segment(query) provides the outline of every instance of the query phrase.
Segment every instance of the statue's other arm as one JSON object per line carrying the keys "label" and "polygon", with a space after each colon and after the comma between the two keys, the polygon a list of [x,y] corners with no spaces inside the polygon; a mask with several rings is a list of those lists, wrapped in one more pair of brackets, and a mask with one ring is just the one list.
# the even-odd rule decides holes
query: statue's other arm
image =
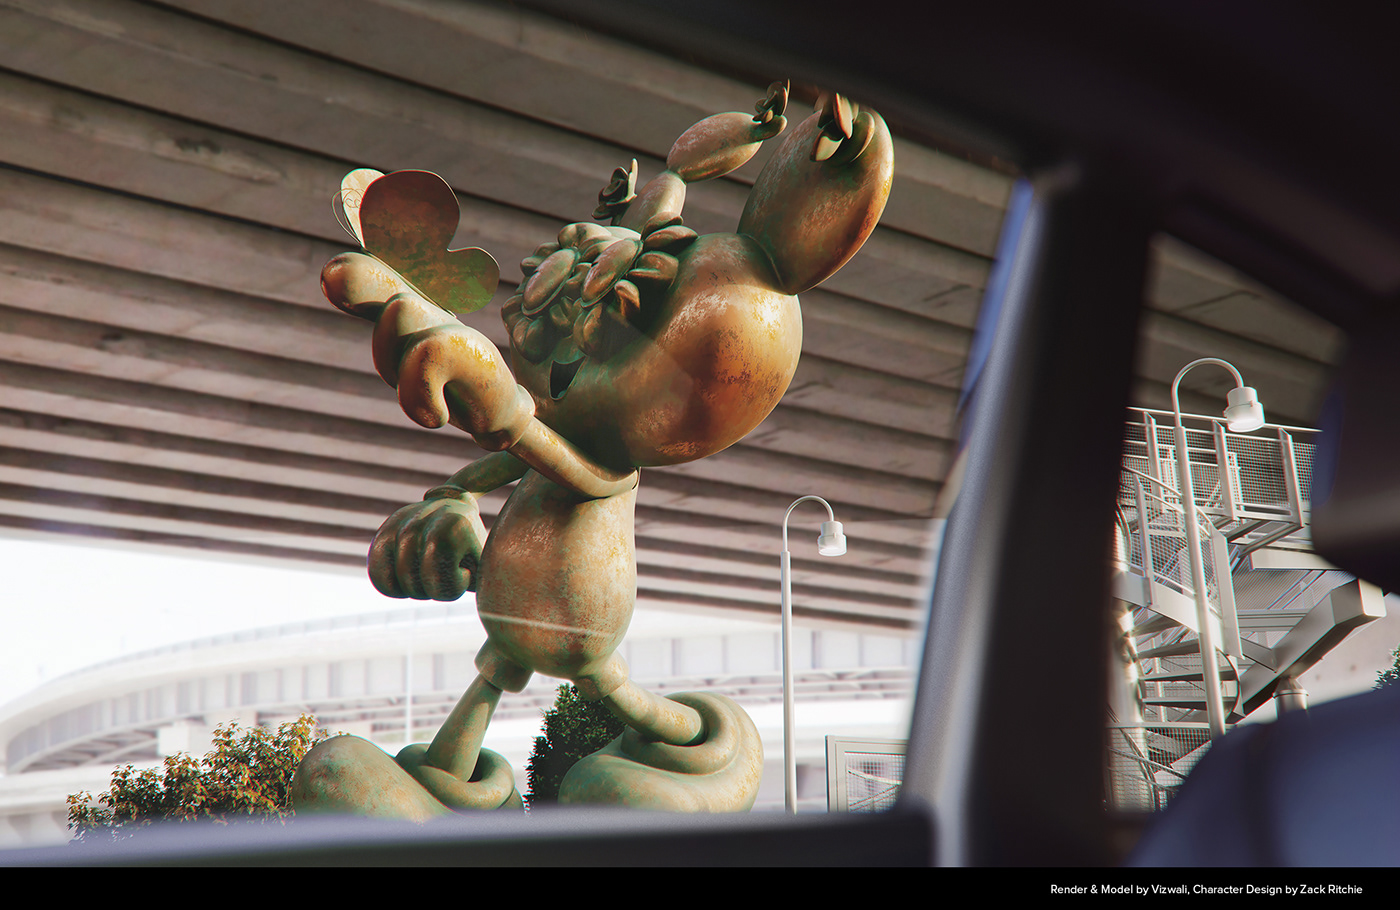
{"label": "statue's other arm", "polygon": [[[374,364],[382,378],[397,390],[402,410],[417,423],[433,429],[449,423],[471,434],[482,447],[495,452],[504,451],[556,483],[586,498],[602,498],[631,489],[637,482],[636,471],[615,471],[599,465],[534,417],[534,404],[528,392],[519,385],[492,341],[422,297],[392,269],[364,253],[345,253],[330,261],[322,272],[323,292],[338,308],[376,323],[372,344]],[[496,471],[498,461],[487,467]]]}

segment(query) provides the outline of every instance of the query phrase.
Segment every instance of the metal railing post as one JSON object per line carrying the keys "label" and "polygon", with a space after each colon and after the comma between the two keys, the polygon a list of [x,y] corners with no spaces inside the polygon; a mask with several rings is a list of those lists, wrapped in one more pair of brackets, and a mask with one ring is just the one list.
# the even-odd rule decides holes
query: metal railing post
{"label": "metal railing post", "polygon": [[1136,499],[1138,511],[1138,527],[1143,556],[1143,568],[1146,581],[1145,591],[1147,602],[1146,606],[1151,606],[1152,598],[1151,586],[1155,577],[1155,568],[1152,552],[1147,501],[1141,478],[1135,476],[1134,480]]}
{"label": "metal railing post", "polygon": [[1225,502],[1225,513],[1229,521],[1234,522],[1239,519],[1239,512],[1237,504],[1237,491],[1229,460],[1229,456],[1224,425],[1213,421],[1212,423],[1217,455],[1218,467],[1223,498]]}
{"label": "metal railing post", "polygon": [[[1203,681],[1206,697],[1206,709],[1213,739],[1224,734],[1224,713],[1215,638],[1208,603],[1197,511],[1194,499],[1194,486],[1190,468],[1187,436],[1178,403],[1175,424],[1180,483],[1180,494],[1186,514],[1187,542],[1195,597]],[[1176,388],[1174,384],[1173,395],[1175,404]]]}
{"label": "metal railing post", "polygon": [[1294,523],[1301,528],[1305,522],[1302,494],[1298,478],[1297,467],[1291,435],[1286,430],[1279,428],[1280,455],[1290,510]]}

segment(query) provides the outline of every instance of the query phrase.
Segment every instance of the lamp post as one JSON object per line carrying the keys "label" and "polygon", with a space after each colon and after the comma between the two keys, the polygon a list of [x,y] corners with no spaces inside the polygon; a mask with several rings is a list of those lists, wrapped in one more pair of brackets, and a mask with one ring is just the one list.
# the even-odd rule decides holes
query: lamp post
{"label": "lamp post", "polygon": [[1233,375],[1237,386],[1228,392],[1224,417],[1231,432],[1244,433],[1258,429],[1265,424],[1264,413],[1255,389],[1245,386],[1240,372],[1228,362],[1217,358],[1201,358],[1185,365],[1173,381],[1171,392],[1175,422],[1176,452],[1187,531],[1187,542],[1191,565],[1207,712],[1212,739],[1224,734],[1224,712],[1220,684],[1217,645],[1211,624],[1193,483],[1190,468],[1187,440],[1179,398],[1179,386],[1184,376],[1196,366],[1209,363],[1224,367]]}
{"label": "lamp post", "polygon": [[414,636],[416,629],[417,608],[415,607],[411,616],[405,667],[405,687],[406,691],[405,704],[405,747],[413,743],[413,690],[414,684],[413,673],[414,651]]}
{"label": "lamp post", "polygon": [[819,555],[831,557],[843,555],[846,551],[846,541],[841,523],[835,520],[833,511],[829,503],[819,496],[809,495],[798,498],[790,505],[784,517],[782,529],[783,548],[781,555],[781,627],[783,670],[784,744],[785,778],[785,809],[790,814],[795,814],[796,800],[796,779],[794,710],[793,701],[793,680],[791,654],[791,598],[790,555],[788,547],[788,521],[796,506],[808,500],[819,502],[826,508],[830,520],[822,523],[817,542]]}

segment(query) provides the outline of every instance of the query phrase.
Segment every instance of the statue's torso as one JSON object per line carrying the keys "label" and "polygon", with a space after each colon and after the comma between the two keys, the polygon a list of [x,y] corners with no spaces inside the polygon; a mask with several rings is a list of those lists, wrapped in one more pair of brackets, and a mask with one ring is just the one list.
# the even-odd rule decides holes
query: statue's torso
{"label": "statue's torso", "polygon": [[482,623],[495,644],[524,667],[556,677],[573,678],[610,656],[626,634],[636,594],[636,566],[634,536],[635,489],[608,498],[583,500],[532,470],[523,477],[501,511],[487,539],[481,558],[477,603]]}

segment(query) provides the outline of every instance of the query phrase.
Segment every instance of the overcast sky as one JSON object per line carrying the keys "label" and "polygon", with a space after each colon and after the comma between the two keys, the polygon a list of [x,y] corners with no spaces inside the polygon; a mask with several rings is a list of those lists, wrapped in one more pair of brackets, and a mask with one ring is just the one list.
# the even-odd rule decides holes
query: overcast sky
{"label": "overcast sky", "polygon": [[286,622],[410,606],[411,602],[384,598],[374,590],[364,572],[307,569],[280,563],[214,558],[195,552],[76,542],[71,538],[56,542],[0,536],[0,613],[4,632],[0,636],[0,705],[57,675],[130,652],[204,636]]}

